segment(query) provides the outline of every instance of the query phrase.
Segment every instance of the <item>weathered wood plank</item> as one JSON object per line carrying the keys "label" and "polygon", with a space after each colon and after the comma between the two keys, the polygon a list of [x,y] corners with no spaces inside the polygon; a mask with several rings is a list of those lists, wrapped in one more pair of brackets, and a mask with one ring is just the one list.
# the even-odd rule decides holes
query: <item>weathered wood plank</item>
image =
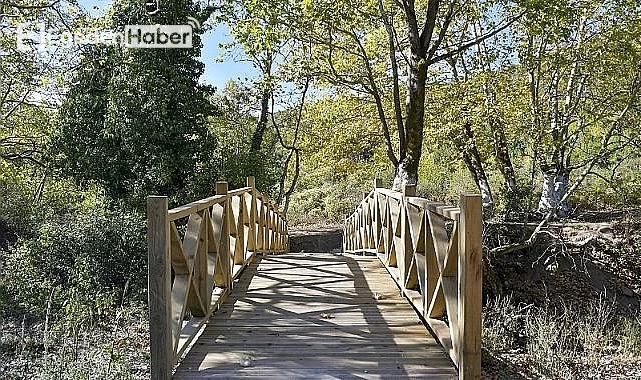
{"label": "weathered wood plank", "polygon": [[152,368],[151,376],[155,379],[170,379],[173,362],[173,340],[171,320],[171,286],[170,282],[171,272],[170,242],[169,238],[170,224],[167,216],[168,204],[168,197],[150,196],[147,200],[148,240],[148,255],[149,259],[148,272],[148,285],[150,332],[150,352]]}
{"label": "weathered wood plank", "polygon": [[407,378],[444,380],[451,379],[456,377],[451,376],[447,370],[435,369],[396,368],[392,369],[385,368],[381,369],[376,368],[362,369],[358,368],[340,369],[333,369],[321,368],[317,369],[305,368],[265,368],[257,369],[239,367],[233,370],[224,369],[220,370],[206,369],[207,375],[202,375],[198,369],[196,372],[185,372],[185,378],[213,378],[236,379],[243,378],[266,379],[318,379],[322,380],[351,379],[400,379]]}
{"label": "weathered wood plank", "polygon": [[482,201],[480,195],[469,195],[463,194],[460,199],[461,212],[460,217],[459,248],[458,246],[459,257],[458,268],[459,272],[458,335],[459,343],[458,352],[460,380],[481,379],[481,326],[482,296]]}
{"label": "weathered wood plank", "polygon": [[365,258],[348,255],[313,254],[272,256],[259,258],[247,268],[245,273],[234,285],[234,291],[214,315],[194,346],[177,367],[174,379],[207,377],[242,378],[322,378],[328,376],[332,378],[456,378],[457,372],[440,345],[434,340],[380,262],[376,257]]}

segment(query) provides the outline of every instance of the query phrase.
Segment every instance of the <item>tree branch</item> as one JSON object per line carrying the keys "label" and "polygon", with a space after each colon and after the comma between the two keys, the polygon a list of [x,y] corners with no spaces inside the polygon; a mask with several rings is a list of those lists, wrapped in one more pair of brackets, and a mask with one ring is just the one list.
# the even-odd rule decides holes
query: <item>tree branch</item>
{"label": "tree branch", "polygon": [[474,40],[464,44],[455,49],[448,52],[444,54],[439,55],[433,58],[428,61],[430,65],[441,61],[459,53],[485,40],[494,36],[502,31],[506,29],[523,16],[527,12],[523,11],[521,13],[501,27],[497,28],[486,34]]}

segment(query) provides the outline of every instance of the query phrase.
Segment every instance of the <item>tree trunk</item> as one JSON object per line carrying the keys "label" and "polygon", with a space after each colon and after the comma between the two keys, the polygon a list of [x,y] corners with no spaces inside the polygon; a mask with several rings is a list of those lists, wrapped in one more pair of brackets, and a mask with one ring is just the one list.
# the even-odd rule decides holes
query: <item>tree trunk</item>
{"label": "tree trunk", "polygon": [[273,86],[270,79],[272,68],[272,63],[273,52],[269,50],[265,52],[265,56],[258,59],[258,65],[262,73],[264,83],[262,83],[260,87],[262,91],[261,96],[261,109],[256,128],[252,136],[250,147],[250,152],[252,153],[260,151],[262,144],[264,133],[266,129],[269,113],[269,106],[271,98]]}
{"label": "tree trunk", "polygon": [[568,188],[569,177],[570,171],[563,168],[559,169],[555,167],[543,167],[542,170],[543,177],[542,192],[538,207],[539,212],[545,213],[557,207],[558,208],[556,213],[558,217],[568,217],[570,210],[569,204],[563,204],[559,205]]}
{"label": "tree trunk", "polygon": [[490,185],[483,167],[477,150],[475,148],[463,153],[464,162],[472,175],[477,186],[481,194],[484,211],[489,215],[492,215],[494,203]]}
{"label": "tree trunk", "polygon": [[418,181],[418,171],[422,148],[424,122],[425,102],[425,89],[428,66],[424,58],[416,54],[412,54],[412,63],[410,66],[408,82],[408,90],[406,106],[405,133],[405,150],[401,149],[401,156],[395,172],[395,176],[393,184],[393,190],[400,191],[407,185],[416,185]]}
{"label": "tree trunk", "polygon": [[261,110],[257,125],[252,137],[250,149],[251,153],[260,151],[263,139],[264,133],[266,129],[268,117],[270,96],[271,94],[269,90],[263,90],[261,98]]}
{"label": "tree trunk", "polygon": [[510,153],[504,130],[505,127],[502,123],[499,117],[490,110],[496,107],[496,94],[486,83],[485,87],[486,99],[486,105],[488,109],[488,116],[490,128],[492,132],[493,138],[495,157],[499,170],[503,177],[508,200],[511,201],[515,194],[517,183],[514,168],[511,160]]}
{"label": "tree trunk", "polygon": [[505,140],[504,132],[500,129],[494,130],[495,156],[507,190],[508,197],[512,196],[515,192],[517,185],[516,177],[514,169],[507,144]]}
{"label": "tree trunk", "polygon": [[396,191],[402,191],[405,185],[417,184],[418,178],[418,170],[416,169],[414,170],[410,169],[407,161],[401,161],[397,167],[396,167],[394,180],[392,189]]}
{"label": "tree trunk", "polygon": [[490,216],[493,212],[494,203],[490,184],[483,166],[482,160],[476,144],[474,134],[471,128],[470,124],[464,124],[461,128],[461,135],[457,138],[455,140],[463,156],[465,164],[472,175],[475,182],[481,194],[484,212]]}

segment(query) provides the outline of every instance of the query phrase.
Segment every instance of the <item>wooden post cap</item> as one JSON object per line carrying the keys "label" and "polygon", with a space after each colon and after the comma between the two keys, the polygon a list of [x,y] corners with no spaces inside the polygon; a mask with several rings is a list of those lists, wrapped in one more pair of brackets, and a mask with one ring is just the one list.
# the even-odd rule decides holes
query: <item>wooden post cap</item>
{"label": "wooden post cap", "polygon": [[225,181],[219,181],[217,182],[216,183],[216,194],[218,195],[222,195],[227,194],[228,190],[228,183]]}
{"label": "wooden post cap", "polygon": [[248,176],[247,179],[247,187],[251,187],[254,188],[255,186],[255,177],[253,176]]}
{"label": "wooden post cap", "polygon": [[403,195],[412,197],[416,195],[416,186],[415,184],[413,185],[405,185],[403,192]]}
{"label": "wooden post cap", "polygon": [[383,184],[382,179],[378,178],[375,178],[374,181],[374,188],[382,188],[383,186]]}

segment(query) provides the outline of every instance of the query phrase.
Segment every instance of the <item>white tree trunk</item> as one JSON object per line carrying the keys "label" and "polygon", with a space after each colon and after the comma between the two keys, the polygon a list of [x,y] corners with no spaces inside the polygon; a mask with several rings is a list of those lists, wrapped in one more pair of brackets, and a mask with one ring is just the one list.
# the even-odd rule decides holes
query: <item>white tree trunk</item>
{"label": "white tree trunk", "polygon": [[[567,189],[569,180],[569,173],[565,172],[549,171],[543,171],[543,177],[542,192],[537,210],[544,213],[558,206]],[[570,207],[567,203],[559,206],[556,214],[560,217],[566,217],[569,215]]]}
{"label": "white tree trunk", "polygon": [[407,166],[405,162],[400,162],[397,168],[396,167],[396,172],[393,183],[392,190],[402,192],[406,185],[416,185],[418,179],[416,173],[411,173],[407,170]]}
{"label": "white tree trunk", "polygon": [[493,197],[490,186],[486,179],[478,181],[478,186],[480,191],[482,200],[483,210],[491,214],[493,211],[494,202],[493,204]]}

